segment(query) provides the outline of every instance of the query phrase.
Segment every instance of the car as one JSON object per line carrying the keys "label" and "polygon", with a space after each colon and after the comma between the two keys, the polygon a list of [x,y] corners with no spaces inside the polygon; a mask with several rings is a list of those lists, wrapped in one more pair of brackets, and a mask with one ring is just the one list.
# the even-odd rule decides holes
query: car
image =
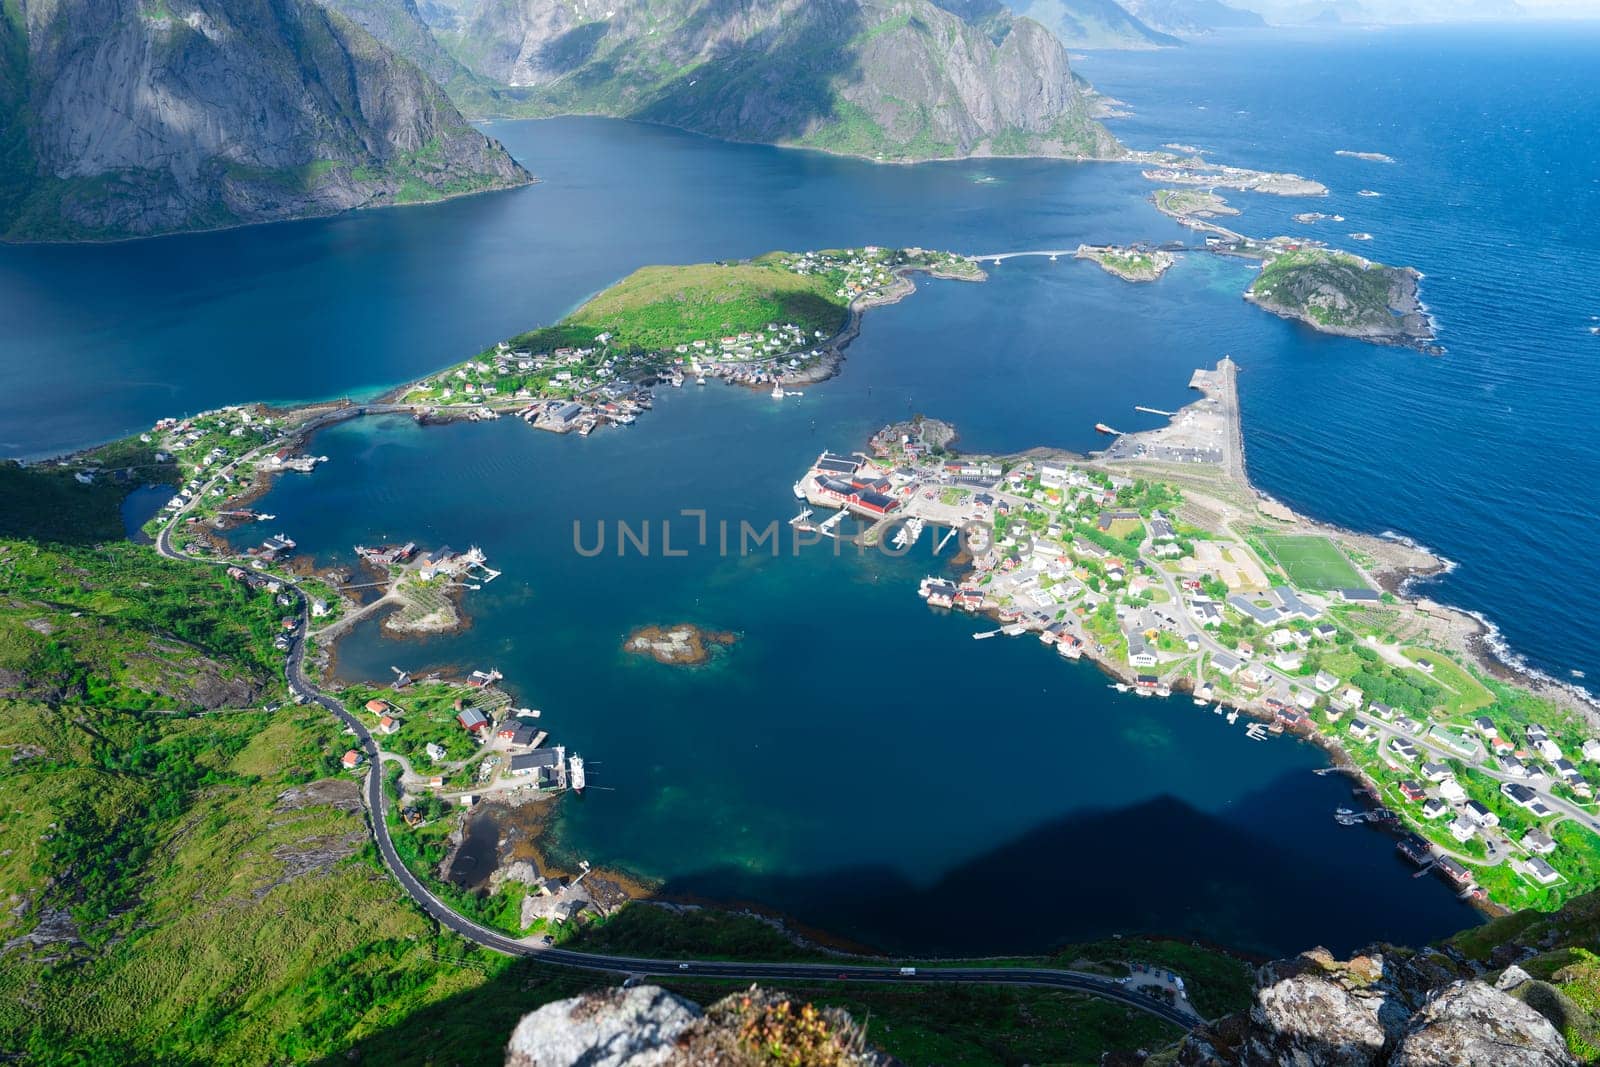
{"label": "car", "polygon": [[915,967],[900,967],[898,973],[902,976],[915,976],[917,972]]}
{"label": "car", "polygon": [[541,940],[544,945],[554,945],[554,939],[552,935],[544,935]]}
{"label": "car", "polygon": [[680,971],[687,971],[689,968],[689,964],[685,962],[677,964]]}

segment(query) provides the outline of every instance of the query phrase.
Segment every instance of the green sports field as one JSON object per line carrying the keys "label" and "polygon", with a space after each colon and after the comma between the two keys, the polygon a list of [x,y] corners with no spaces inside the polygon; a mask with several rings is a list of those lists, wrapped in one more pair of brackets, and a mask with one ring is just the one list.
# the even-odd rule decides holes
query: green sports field
{"label": "green sports field", "polygon": [[1283,535],[1261,534],[1260,539],[1266,548],[1283,568],[1294,586],[1312,590],[1326,590],[1365,587],[1366,582],[1340,550],[1326,537],[1311,535]]}

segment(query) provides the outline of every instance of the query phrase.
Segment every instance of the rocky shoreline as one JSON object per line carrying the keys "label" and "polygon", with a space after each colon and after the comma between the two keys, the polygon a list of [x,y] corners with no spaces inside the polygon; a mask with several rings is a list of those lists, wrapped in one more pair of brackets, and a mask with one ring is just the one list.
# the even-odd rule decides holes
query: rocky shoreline
{"label": "rocky shoreline", "polygon": [[1414,348],[1429,354],[1438,354],[1435,327],[1427,308],[1420,299],[1419,283],[1423,275],[1414,268],[1379,268],[1373,264],[1373,268],[1388,271],[1388,303],[1393,321],[1350,325],[1319,320],[1311,312],[1313,296],[1291,303],[1249,289],[1244,294],[1245,300],[1277,316],[1302,323],[1326,334],[1353,338],[1371,343]]}

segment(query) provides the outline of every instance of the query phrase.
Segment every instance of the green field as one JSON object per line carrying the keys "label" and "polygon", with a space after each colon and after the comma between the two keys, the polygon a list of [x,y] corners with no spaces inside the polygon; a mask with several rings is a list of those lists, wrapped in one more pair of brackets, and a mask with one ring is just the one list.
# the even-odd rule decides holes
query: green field
{"label": "green field", "polygon": [[1326,537],[1311,535],[1278,535],[1262,533],[1259,538],[1267,550],[1286,573],[1291,584],[1301,589],[1324,590],[1366,587],[1366,582],[1337,546]]}
{"label": "green field", "polygon": [[769,323],[793,323],[809,330],[837,331],[845,321],[847,298],[836,295],[839,281],[820,274],[802,275],[782,267],[779,253],[743,263],[644,267],[584,304],[563,321],[563,326],[580,328],[590,338],[602,332],[612,332],[615,345],[656,351],[698,340],[713,340],[727,334],[763,331]]}

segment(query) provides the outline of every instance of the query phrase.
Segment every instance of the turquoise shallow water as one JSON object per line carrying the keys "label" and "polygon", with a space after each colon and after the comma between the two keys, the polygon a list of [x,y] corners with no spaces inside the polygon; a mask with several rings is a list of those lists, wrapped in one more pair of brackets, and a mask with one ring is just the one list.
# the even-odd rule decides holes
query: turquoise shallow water
{"label": "turquoise shallow water", "polygon": [[[1558,674],[1600,663],[1600,637],[1569,590],[1591,584],[1600,456],[1589,437],[1600,386],[1588,323],[1595,284],[1595,92],[1585,75],[1596,34],[1425,31],[1308,40],[1229,38],[1160,56],[1091,56],[1086,72],[1139,111],[1117,129],[1139,147],[1176,139],[1216,148],[1227,161],[1300,170],[1334,187],[1326,203],[1235,195],[1247,232],[1293,231],[1293,211],[1336,210],[1378,238],[1362,251],[1421,268],[1450,353],[1440,360],[1313,335],[1241,303],[1249,267],[1191,256],[1157,285],[1129,287],[1083,263],[1008,262],[988,284],[928,283],[908,302],[872,314],[840,377],[790,404],[719,388],[671,392],[635,429],[560,440],[512,423],[432,429],[376,419],[324,433],[316,447],[333,461],[313,477],[284,480],[265,505],[322,563],[347,557],[352,544],[386,537],[483,546],[507,575],[472,599],[469,631],[404,645],[361,630],[341,650],[344,671],[387,678],[389,665],[496,664],[594,762],[597,789],[563,806],[558,832],[572,852],[662,878],[674,892],[758,901],[868,942],[920,951],[1032,950],[1059,939],[1134,928],[1204,936],[1264,951],[1431,938],[1472,920],[1438,881],[1412,880],[1384,838],[1331,823],[1346,786],[1308,773],[1320,758],[1300,744],[1253,745],[1187,703],[1119,699],[1090,667],[1064,664],[1030,641],[969,641],[970,621],[931,614],[913,593],[927,559],[577,559],[570,548],[573,518],[658,521],[688,506],[761,523],[793,513],[788,484],[820,447],[854,447],[872,429],[913,409],[957,421],[969,448],[1093,447],[1093,422],[1148,426],[1131,407],[1179,405],[1190,368],[1231,352],[1239,362],[1251,473],[1272,493],[1323,519],[1415,536],[1461,563],[1432,593],[1487,613],[1536,664]],[[156,417],[238,400],[358,394],[416,375],[563,311],[638,265],[867,242],[989,251],[1180,235],[1143,201],[1149,187],[1132,168],[1000,160],[897,169],[589,119],[498,125],[496,131],[545,184],[445,205],[101,248],[0,248],[0,454],[39,455],[140,428]],[[706,671],[675,672],[620,655],[627,629],[685,618],[743,632],[743,641]],[[1333,157],[1336,147],[1390,152],[1392,168]]]}

